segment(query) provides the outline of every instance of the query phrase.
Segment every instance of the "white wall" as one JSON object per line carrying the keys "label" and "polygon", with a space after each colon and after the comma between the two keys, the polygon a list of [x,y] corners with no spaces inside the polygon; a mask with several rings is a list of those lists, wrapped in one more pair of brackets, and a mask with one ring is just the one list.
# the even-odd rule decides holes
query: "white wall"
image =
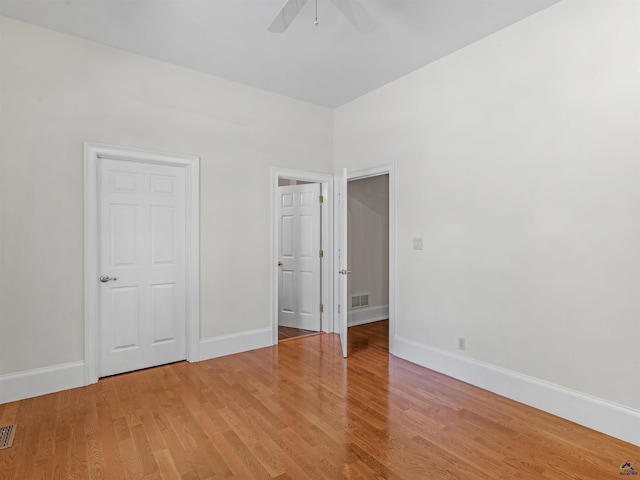
{"label": "white wall", "polygon": [[374,312],[380,311],[376,307],[388,306],[389,300],[389,195],[388,174],[350,181],[348,187],[348,254],[349,266],[353,273],[349,277],[349,295],[369,294],[369,311]]}
{"label": "white wall", "polygon": [[[640,228],[640,134],[639,2],[618,0],[588,1],[566,0],[336,110],[334,120],[334,166],[356,169],[397,160],[397,334],[433,351],[457,353],[457,336],[467,338],[466,358],[533,378],[635,409],[640,409]],[[412,251],[411,237],[424,237],[424,251]]]}
{"label": "white wall", "polygon": [[0,375],[83,360],[83,141],[87,141],[177,153],[200,155],[201,159],[201,335],[204,339],[270,327],[270,168],[274,166],[321,172],[331,172],[332,142],[332,111],[65,35],[1,17],[0,30],[1,171],[0,196],[1,219],[0,256]]}

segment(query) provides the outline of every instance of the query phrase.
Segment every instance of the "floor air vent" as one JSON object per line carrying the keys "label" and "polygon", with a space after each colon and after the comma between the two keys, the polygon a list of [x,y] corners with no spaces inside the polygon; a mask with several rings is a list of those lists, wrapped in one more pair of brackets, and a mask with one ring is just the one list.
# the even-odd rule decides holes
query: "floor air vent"
{"label": "floor air vent", "polygon": [[11,447],[15,432],[16,424],[0,427],[0,449],[5,449]]}

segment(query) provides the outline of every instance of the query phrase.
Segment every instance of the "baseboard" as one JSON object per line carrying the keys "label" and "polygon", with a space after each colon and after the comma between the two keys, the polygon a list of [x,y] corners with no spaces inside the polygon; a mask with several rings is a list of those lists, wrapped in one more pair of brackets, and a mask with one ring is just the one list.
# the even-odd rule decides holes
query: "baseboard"
{"label": "baseboard", "polygon": [[389,318],[389,305],[380,305],[382,306],[377,306],[358,308],[353,309],[348,311],[348,321],[347,319],[348,326],[353,326],[360,325],[377,321],[384,320]]}
{"label": "baseboard", "polygon": [[515,372],[471,359],[455,353],[420,344],[403,337],[395,337],[395,355],[401,358],[457,379],[560,417],[630,443],[640,446],[640,411],[605,400]]}
{"label": "baseboard", "polygon": [[200,344],[200,361],[206,360],[233,354],[265,347],[273,345],[273,329],[269,327],[262,329],[257,329],[233,334],[201,339]]}
{"label": "baseboard", "polygon": [[70,363],[9,374],[0,375],[0,404],[11,402],[65,390],[84,386],[85,378],[85,366],[84,361]]}
{"label": "baseboard", "polygon": [[[0,375],[0,404],[1,404],[84,386],[85,382],[85,361],[79,361],[71,363],[36,369],[16,373]],[[260,348],[272,345],[272,328],[265,328],[235,334],[209,338],[200,340],[200,351],[201,361],[222,356]]]}

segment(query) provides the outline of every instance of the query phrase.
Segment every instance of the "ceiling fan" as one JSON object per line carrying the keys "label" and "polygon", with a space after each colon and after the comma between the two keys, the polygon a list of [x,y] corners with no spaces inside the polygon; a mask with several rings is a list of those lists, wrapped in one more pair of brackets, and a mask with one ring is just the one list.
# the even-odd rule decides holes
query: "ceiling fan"
{"label": "ceiling fan", "polygon": [[[350,22],[362,33],[368,33],[376,29],[378,25],[377,21],[371,16],[358,0],[330,0]],[[285,32],[307,2],[309,0],[288,0],[271,24],[267,30],[273,33],[281,33]],[[318,26],[318,0],[315,0],[316,13],[314,25]]]}

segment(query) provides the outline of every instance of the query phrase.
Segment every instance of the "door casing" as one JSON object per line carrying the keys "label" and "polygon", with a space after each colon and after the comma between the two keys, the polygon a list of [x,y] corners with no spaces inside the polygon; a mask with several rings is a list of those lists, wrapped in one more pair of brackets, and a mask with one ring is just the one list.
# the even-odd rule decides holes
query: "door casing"
{"label": "door casing", "polygon": [[333,175],[273,167],[271,178],[271,197],[272,201],[271,212],[271,235],[272,241],[270,274],[271,272],[271,311],[272,339],[273,345],[278,345],[278,268],[277,264],[279,252],[278,215],[278,179],[283,178],[316,183],[321,184],[321,193],[324,198],[321,215],[321,243],[324,254],[321,260],[322,279],[321,284],[321,302],[324,306],[324,311],[321,316],[321,327],[323,332],[331,332],[335,331],[332,312],[333,298],[333,277],[331,270],[333,255]]}
{"label": "door casing", "polygon": [[99,203],[98,172],[99,161],[104,158],[161,165],[170,165],[185,168],[186,194],[186,254],[185,258],[186,278],[186,355],[189,362],[199,361],[199,342],[200,338],[199,311],[199,157],[195,156],[162,153],[95,143],[85,142],[84,147],[84,265],[85,307],[84,316],[85,338],[85,385],[97,382],[99,373],[99,340],[98,336],[99,306],[98,299],[99,279],[99,236],[98,207]]}

